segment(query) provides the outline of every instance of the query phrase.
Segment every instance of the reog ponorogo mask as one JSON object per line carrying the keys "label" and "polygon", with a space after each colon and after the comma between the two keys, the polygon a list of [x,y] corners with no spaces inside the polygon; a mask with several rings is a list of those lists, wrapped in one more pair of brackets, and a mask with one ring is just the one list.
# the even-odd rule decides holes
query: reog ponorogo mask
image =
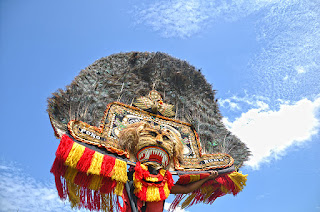
{"label": "reog ponorogo mask", "polygon": [[[73,207],[83,207],[93,210],[126,210],[117,199],[121,197],[130,199],[128,171],[128,164],[134,169],[133,174],[134,195],[141,201],[150,202],[162,201],[167,198],[174,183],[171,175],[177,173],[180,177],[176,183],[181,185],[190,183],[208,176],[207,170],[218,170],[220,174],[214,181],[209,181],[199,189],[187,195],[181,206],[187,207],[195,203],[211,203],[218,197],[228,193],[237,194],[245,186],[246,177],[237,171],[235,167],[240,167],[250,154],[248,148],[224,127],[212,89],[198,70],[183,61],[178,60],[162,53],[135,53],[115,54],[99,60],[81,72],[65,90],[58,90],[49,100],[48,113],[56,136],[61,139],[56,154],[56,159],[51,170],[55,176],[58,193],[62,199],[68,199]],[[171,206],[172,211],[183,199],[184,195],[177,195],[175,200]]]}

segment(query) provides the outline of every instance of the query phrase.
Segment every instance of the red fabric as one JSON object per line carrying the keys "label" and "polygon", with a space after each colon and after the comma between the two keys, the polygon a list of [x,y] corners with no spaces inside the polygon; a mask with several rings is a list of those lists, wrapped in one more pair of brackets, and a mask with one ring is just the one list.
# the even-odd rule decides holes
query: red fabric
{"label": "red fabric", "polygon": [[112,178],[106,177],[105,176],[102,180],[102,185],[100,189],[101,192],[104,193],[111,193],[115,187],[116,185],[116,181],[111,179]]}
{"label": "red fabric", "polygon": [[64,161],[66,160],[72,147],[74,142],[71,138],[66,135],[63,135],[60,141],[60,143],[56,152],[56,156],[60,158]]}
{"label": "red fabric", "polygon": [[219,176],[215,179],[215,180],[219,183],[224,186],[234,194],[232,195],[236,195],[238,192],[234,183],[227,174]]}
{"label": "red fabric", "polygon": [[86,173],[87,171],[90,167],[93,155],[94,155],[95,151],[92,150],[88,148],[85,148],[85,150],[83,154],[77,164],[76,169],[82,172]]}
{"label": "red fabric", "polygon": [[112,171],[115,164],[115,160],[116,160],[115,158],[110,156],[104,155],[103,161],[102,162],[100,174],[106,177],[111,177]]}
{"label": "red fabric", "polygon": [[159,190],[161,200],[162,199],[166,199],[165,193],[163,187],[160,187]]}
{"label": "red fabric", "polygon": [[172,186],[173,188],[174,183],[171,172],[170,171],[166,171],[166,176],[169,190],[171,190]]}
{"label": "red fabric", "polygon": [[[181,185],[182,183],[182,185],[185,184],[189,184],[191,179],[190,176],[192,174],[184,174],[186,175],[181,175],[176,183]],[[203,179],[209,176],[211,174],[207,173],[200,173],[202,174],[198,174],[196,175],[200,175],[200,179]]]}
{"label": "red fabric", "polygon": [[75,178],[74,179],[74,183],[83,187],[87,187],[85,188],[89,187],[91,181],[92,175],[87,175],[86,173],[82,172],[77,172],[77,174]]}
{"label": "red fabric", "polygon": [[56,189],[57,189],[59,197],[62,199],[66,199],[67,195],[65,190],[65,186],[63,185],[61,177],[63,177],[65,173],[67,168],[64,164],[64,162],[63,160],[56,157],[56,158],[54,162],[50,171],[50,172],[54,174],[55,178]]}

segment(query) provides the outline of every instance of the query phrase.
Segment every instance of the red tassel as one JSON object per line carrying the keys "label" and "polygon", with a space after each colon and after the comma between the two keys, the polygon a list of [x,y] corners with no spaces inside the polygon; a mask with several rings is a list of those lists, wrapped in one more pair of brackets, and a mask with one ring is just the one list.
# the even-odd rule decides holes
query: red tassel
{"label": "red tassel", "polygon": [[105,194],[111,193],[114,189],[116,185],[116,181],[112,180],[111,178],[105,177],[102,180],[102,185],[100,189],[100,191],[103,193],[107,193]]}
{"label": "red tassel", "polygon": [[60,143],[56,152],[56,156],[60,158],[64,161],[66,160],[68,156],[73,145],[74,141],[66,135],[63,135],[60,141]]}
{"label": "red tassel", "polygon": [[61,181],[61,177],[59,176],[55,176],[55,182],[56,188],[58,192],[58,194],[61,200],[62,198],[62,200],[66,199],[66,195],[67,196],[65,192],[64,191],[63,186]]}
{"label": "red tassel", "polygon": [[94,191],[94,210],[95,210],[99,211],[100,209],[100,203],[101,205],[100,198],[100,193],[98,191]]}
{"label": "red tassel", "polygon": [[168,212],[173,212],[181,201],[183,200],[186,195],[184,194],[177,194],[175,198],[171,204],[168,210]]}
{"label": "red tassel", "polygon": [[68,168],[64,165],[64,161],[63,160],[56,157],[54,162],[51,168],[50,172],[54,174],[56,176],[64,176],[67,169]]}
{"label": "red tassel", "polygon": [[167,175],[168,182],[167,180],[169,190],[171,190],[172,186],[173,188],[174,182],[172,176],[173,175],[169,172],[171,171],[167,171],[166,175],[167,173],[166,177]]}
{"label": "red tassel", "polygon": [[136,193],[136,195],[139,199],[144,200],[148,199],[147,198],[146,196],[147,192],[147,187],[146,186],[142,186],[142,188],[140,192]]}
{"label": "red tassel", "polygon": [[100,174],[106,177],[111,177],[113,168],[114,168],[116,158],[115,160],[115,158],[110,156],[104,155],[103,161],[102,162]]}
{"label": "red tassel", "polygon": [[219,189],[217,190],[208,198],[207,202],[208,204],[212,204],[217,198],[225,195],[225,193],[224,193]]}
{"label": "red tassel", "polygon": [[92,177],[92,175],[87,175],[86,173],[82,172],[78,172],[75,178],[74,179],[74,183],[83,187],[89,187]]}
{"label": "red tassel", "polygon": [[95,151],[92,150],[88,148],[85,148],[85,150],[83,154],[77,164],[76,169],[82,172],[86,173],[87,171],[90,167],[93,155],[94,155]]}
{"label": "red tassel", "polygon": [[227,174],[219,176],[215,179],[218,183],[219,183],[224,186],[235,195],[237,193],[236,186],[235,186],[233,181],[231,180]]}
{"label": "red tassel", "polygon": [[162,199],[166,199],[166,197],[163,187],[159,187],[160,198]]}

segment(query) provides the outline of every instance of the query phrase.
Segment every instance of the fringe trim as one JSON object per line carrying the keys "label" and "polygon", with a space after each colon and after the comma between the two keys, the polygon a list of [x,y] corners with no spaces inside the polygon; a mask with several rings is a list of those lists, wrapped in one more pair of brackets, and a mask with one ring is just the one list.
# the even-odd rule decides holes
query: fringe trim
{"label": "fringe trim", "polygon": [[64,200],[68,198],[72,207],[79,208],[83,207],[92,210],[112,211],[114,209],[118,212],[121,207],[118,197],[123,195],[124,185],[128,179],[126,169],[127,171],[127,166],[126,162],[114,158],[94,151],[75,142],[69,137],[67,135],[63,135],[56,153],[56,158],[50,172],[54,174],[57,191],[60,198]]}
{"label": "fringe trim", "polygon": [[154,175],[150,174],[146,166],[138,162],[135,168],[135,172],[133,176],[133,180],[135,187],[134,193],[140,200],[148,202],[156,202],[166,200],[170,193],[170,191],[173,185],[173,181],[172,176],[170,172],[165,170],[164,169],[160,170],[158,175]]}
{"label": "fringe trim", "polygon": [[[233,173],[226,174],[219,176],[214,180],[210,180],[205,183],[198,189],[189,194],[178,194],[170,206],[168,211],[174,211],[180,202],[182,202],[181,207],[183,209],[191,206],[195,204],[201,203],[212,204],[217,198],[225,195],[226,194],[231,193],[235,196],[243,189],[246,184],[247,178],[248,175],[244,175],[239,172],[231,172]],[[190,175],[181,175],[176,184],[186,184],[205,178],[210,174],[204,173],[206,174]]]}

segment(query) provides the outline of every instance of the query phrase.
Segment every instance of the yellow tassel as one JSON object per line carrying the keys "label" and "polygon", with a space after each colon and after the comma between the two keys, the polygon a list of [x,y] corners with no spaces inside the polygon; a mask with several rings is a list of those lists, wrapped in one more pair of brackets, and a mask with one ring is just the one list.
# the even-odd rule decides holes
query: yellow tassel
{"label": "yellow tassel", "polygon": [[143,164],[140,164],[141,168],[146,171],[148,170],[147,166]]}
{"label": "yellow tassel", "polygon": [[163,188],[164,192],[166,197],[168,197],[170,193],[170,191],[168,187],[168,183],[166,182]]}
{"label": "yellow tassel", "polygon": [[[134,184],[135,188],[134,193],[136,193],[142,190],[142,186],[143,186],[141,182],[136,180],[134,180]],[[133,179],[135,179],[135,172],[133,175]]]}
{"label": "yellow tassel", "polygon": [[91,190],[98,190],[101,186],[102,181],[102,177],[99,175],[92,175],[92,176],[89,187]]}
{"label": "yellow tassel", "polygon": [[162,176],[165,176],[166,172],[166,170],[164,169],[162,169],[159,171]]}
{"label": "yellow tassel", "polygon": [[154,186],[149,186],[147,187],[146,200],[148,202],[154,202],[159,201],[161,200],[160,195],[159,188]]}
{"label": "yellow tassel", "polygon": [[222,184],[220,188],[222,192],[226,194],[230,193],[229,189],[228,189],[224,186]]}
{"label": "yellow tassel", "polygon": [[113,200],[112,195],[111,193],[107,194],[101,193],[101,210],[107,212],[112,211],[113,205]]}
{"label": "yellow tassel", "polygon": [[89,174],[100,175],[101,167],[103,161],[103,157],[104,157],[101,153],[97,152],[95,152],[92,159],[90,166],[87,172],[87,174]]}
{"label": "yellow tassel", "polygon": [[181,208],[183,209],[189,206],[189,205],[194,198],[195,198],[196,194],[197,193],[191,193],[193,194],[189,195],[187,199],[182,203]]}
{"label": "yellow tassel", "polygon": [[72,183],[74,182],[74,178],[75,178],[78,172],[78,170],[70,167],[68,167],[65,173],[64,178],[68,181],[72,182]]}
{"label": "yellow tassel", "polygon": [[211,185],[206,185],[208,186],[204,186],[200,187],[200,191],[202,195],[203,194],[212,193],[214,189],[215,188]]}
{"label": "yellow tassel", "polygon": [[246,184],[247,178],[248,175],[243,175],[242,173],[236,172],[234,172],[228,175],[230,178],[234,183],[240,192],[243,188]]}
{"label": "yellow tassel", "polygon": [[190,175],[190,183],[193,182],[200,180],[200,175],[199,174],[197,175]]}
{"label": "yellow tassel", "polygon": [[78,186],[75,184],[69,181],[67,181],[68,193],[69,200],[71,204],[71,206],[72,208],[77,207],[78,207],[78,206],[80,202],[80,186]]}
{"label": "yellow tassel", "polygon": [[114,193],[119,196],[122,196],[124,187],[124,183],[120,182],[117,182],[117,184],[114,190]]}
{"label": "yellow tassel", "polygon": [[212,194],[215,190],[216,190],[218,189],[212,186],[213,185],[209,185],[206,187],[201,187],[201,193],[204,194],[204,198],[203,202],[205,202]]}
{"label": "yellow tassel", "polygon": [[124,161],[116,159],[115,162],[114,168],[113,169],[113,173],[111,177],[112,180],[121,181],[119,182],[126,183],[128,181],[127,170],[127,163]]}
{"label": "yellow tassel", "polygon": [[85,150],[85,147],[74,142],[72,147],[65,162],[66,165],[75,169],[78,162],[83,154]]}

